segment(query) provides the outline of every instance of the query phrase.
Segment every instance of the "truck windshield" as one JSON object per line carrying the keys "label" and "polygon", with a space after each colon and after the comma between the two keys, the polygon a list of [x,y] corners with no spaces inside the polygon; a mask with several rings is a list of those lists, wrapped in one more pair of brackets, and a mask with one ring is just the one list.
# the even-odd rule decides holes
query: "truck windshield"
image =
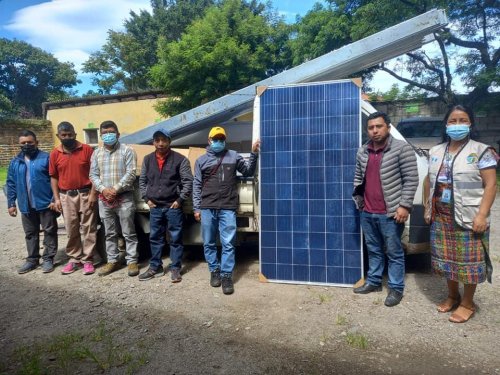
{"label": "truck windshield", "polygon": [[412,138],[435,137],[440,137],[442,129],[442,123],[439,121],[421,121],[417,122],[413,122],[399,123],[397,127],[398,131],[406,138]]}

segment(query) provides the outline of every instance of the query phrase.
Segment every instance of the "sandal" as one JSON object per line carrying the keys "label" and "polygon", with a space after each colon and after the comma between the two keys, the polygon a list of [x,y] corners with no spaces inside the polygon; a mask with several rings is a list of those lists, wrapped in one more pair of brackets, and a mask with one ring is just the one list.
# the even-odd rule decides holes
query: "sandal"
{"label": "sandal", "polygon": [[477,305],[473,304],[472,308],[467,307],[461,304],[460,304],[455,312],[450,316],[449,321],[455,323],[464,323],[468,321],[475,314],[476,310],[476,306]]}
{"label": "sandal", "polygon": [[461,298],[459,294],[457,298],[454,298],[450,296],[449,296],[437,306],[437,311],[441,313],[446,313],[451,311],[455,309],[459,306],[461,302]]}

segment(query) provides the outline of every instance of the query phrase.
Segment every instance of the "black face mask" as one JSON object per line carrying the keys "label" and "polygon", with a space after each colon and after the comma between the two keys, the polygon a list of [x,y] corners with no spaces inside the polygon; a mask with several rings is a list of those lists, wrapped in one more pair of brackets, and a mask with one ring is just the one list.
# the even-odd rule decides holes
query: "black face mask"
{"label": "black face mask", "polygon": [[72,149],[76,146],[76,139],[71,139],[67,138],[69,139],[62,139],[61,142],[65,148]]}
{"label": "black face mask", "polygon": [[38,150],[36,145],[32,144],[25,144],[21,146],[20,145],[21,150],[24,154],[28,156],[32,156],[36,154],[37,150]]}

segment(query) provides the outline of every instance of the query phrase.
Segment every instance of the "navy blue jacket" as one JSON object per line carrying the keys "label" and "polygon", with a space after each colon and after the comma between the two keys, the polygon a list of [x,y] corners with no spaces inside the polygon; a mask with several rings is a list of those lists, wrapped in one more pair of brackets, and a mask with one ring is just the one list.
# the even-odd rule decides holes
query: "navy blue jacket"
{"label": "navy blue jacket", "polygon": [[[49,153],[40,150],[29,160],[30,166],[30,178],[34,209],[40,211],[47,209],[52,201],[53,195],[50,184],[49,167]],[[27,168],[24,155],[21,151],[10,163],[8,171],[6,184],[7,188],[7,193],[8,207],[16,207],[16,199],[19,211],[24,214],[28,214],[30,210],[28,195],[28,191],[26,183],[26,174]]]}

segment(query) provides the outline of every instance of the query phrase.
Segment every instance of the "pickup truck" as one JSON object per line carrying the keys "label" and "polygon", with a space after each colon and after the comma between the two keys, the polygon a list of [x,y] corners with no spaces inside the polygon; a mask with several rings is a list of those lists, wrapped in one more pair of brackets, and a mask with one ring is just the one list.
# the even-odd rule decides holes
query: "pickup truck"
{"label": "pickup truck", "polygon": [[[424,222],[423,193],[423,181],[428,169],[426,153],[419,149],[414,147],[417,158],[419,178],[420,182],[414,200],[414,208],[407,223],[403,236],[403,244],[407,254],[411,254],[427,252],[429,248],[429,226]],[[252,178],[244,178],[240,176],[238,184],[239,196],[239,206],[237,210],[237,242],[241,243],[251,240],[258,240],[258,234],[260,225],[259,214],[259,188],[258,173]],[[202,244],[200,224],[193,219],[192,205],[190,201],[184,204],[185,221],[184,240],[185,245],[198,245]],[[140,196],[138,182],[135,190],[136,206],[136,221],[140,235],[149,233],[149,208]],[[186,144],[177,144],[173,149],[182,153],[190,160],[192,169],[198,156],[205,152],[204,148],[196,147],[190,147]],[[154,150],[153,146],[147,145],[131,145],[136,151],[138,155],[138,176],[143,157]],[[366,101],[362,101],[363,124],[369,114],[377,110]],[[391,126],[391,133],[395,138],[404,140],[403,136],[397,131],[396,126]],[[244,151],[230,145],[229,147],[241,152],[243,156],[249,156]],[[250,144],[252,130],[249,128],[247,144]],[[365,128],[363,125],[363,141],[367,139]]]}

